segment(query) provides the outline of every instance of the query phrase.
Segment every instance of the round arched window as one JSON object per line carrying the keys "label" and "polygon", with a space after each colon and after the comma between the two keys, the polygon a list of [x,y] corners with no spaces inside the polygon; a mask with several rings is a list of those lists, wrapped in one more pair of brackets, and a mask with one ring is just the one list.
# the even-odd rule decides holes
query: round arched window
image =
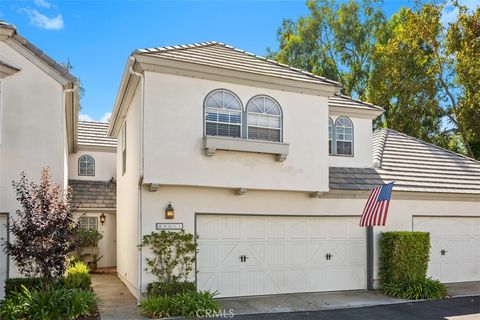
{"label": "round arched window", "polygon": [[248,102],[246,110],[247,109],[248,139],[272,141],[278,142],[282,141],[282,111],[280,105],[271,97],[264,95],[260,95],[253,98]]}
{"label": "round arched window", "polygon": [[353,126],[352,122],[349,118],[345,117],[338,117],[335,122],[335,133],[336,155],[353,155]]}
{"label": "round arched window", "polygon": [[241,137],[242,120],[242,106],[239,98],[233,93],[227,90],[219,89],[208,94],[205,100],[204,105],[205,129],[205,135],[216,136],[223,136],[239,138]]}
{"label": "round arched window", "polygon": [[95,176],[95,161],[93,157],[89,155],[82,155],[78,160],[78,175],[81,176]]}

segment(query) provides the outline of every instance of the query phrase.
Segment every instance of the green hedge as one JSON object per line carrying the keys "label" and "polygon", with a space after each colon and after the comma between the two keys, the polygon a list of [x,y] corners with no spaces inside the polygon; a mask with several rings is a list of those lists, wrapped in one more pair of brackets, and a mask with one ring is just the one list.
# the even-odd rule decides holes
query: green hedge
{"label": "green hedge", "polygon": [[5,297],[11,296],[11,295],[15,293],[22,292],[22,285],[26,287],[28,290],[39,289],[42,287],[43,278],[10,278],[5,280]]}
{"label": "green hedge", "polygon": [[388,284],[393,283],[407,282],[407,281],[426,278],[429,258],[430,240],[430,235],[426,232],[385,232],[381,234],[380,242],[381,254],[381,275],[384,283]]}

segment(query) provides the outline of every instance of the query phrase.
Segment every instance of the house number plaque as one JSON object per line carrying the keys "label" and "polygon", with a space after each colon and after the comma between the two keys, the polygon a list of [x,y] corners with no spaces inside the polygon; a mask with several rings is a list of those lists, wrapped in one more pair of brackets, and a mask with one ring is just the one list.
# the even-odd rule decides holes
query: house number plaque
{"label": "house number plaque", "polygon": [[156,230],[182,230],[183,228],[183,223],[156,223]]}

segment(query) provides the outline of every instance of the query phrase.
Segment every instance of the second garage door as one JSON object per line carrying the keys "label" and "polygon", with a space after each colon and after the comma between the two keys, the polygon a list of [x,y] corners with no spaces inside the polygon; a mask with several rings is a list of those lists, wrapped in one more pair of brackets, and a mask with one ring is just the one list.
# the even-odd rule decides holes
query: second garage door
{"label": "second garage door", "polygon": [[220,297],[306,292],[366,289],[366,236],[364,228],[358,227],[358,218],[348,217],[298,217],[219,215],[197,215],[197,230],[199,249],[197,260],[197,284],[199,289],[217,291]]}
{"label": "second garage door", "polygon": [[431,241],[431,246],[429,267],[428,274],[433,278],[438,279],[442,282],[446,283],[455,282],[480,281],[480,218],[458,217],[414,217],[413,222],[413,229],[416,231],[425,231],[430,233]]}

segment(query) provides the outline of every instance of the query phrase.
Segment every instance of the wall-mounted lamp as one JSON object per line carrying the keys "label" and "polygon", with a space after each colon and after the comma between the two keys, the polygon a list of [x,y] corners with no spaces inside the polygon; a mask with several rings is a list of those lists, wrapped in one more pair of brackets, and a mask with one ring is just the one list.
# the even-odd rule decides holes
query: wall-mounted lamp
{"label": "wall-mounted lamp", "polygon": [[103,212],[100,216],[100,222],[103,226],[106,220],[106,216]]}
{"label": "wall-mounted lamp", "polygon": [[169,203],[165,210],[165,218],[168,219],[174,219],[174,209],[171,204],[170,201]]}

